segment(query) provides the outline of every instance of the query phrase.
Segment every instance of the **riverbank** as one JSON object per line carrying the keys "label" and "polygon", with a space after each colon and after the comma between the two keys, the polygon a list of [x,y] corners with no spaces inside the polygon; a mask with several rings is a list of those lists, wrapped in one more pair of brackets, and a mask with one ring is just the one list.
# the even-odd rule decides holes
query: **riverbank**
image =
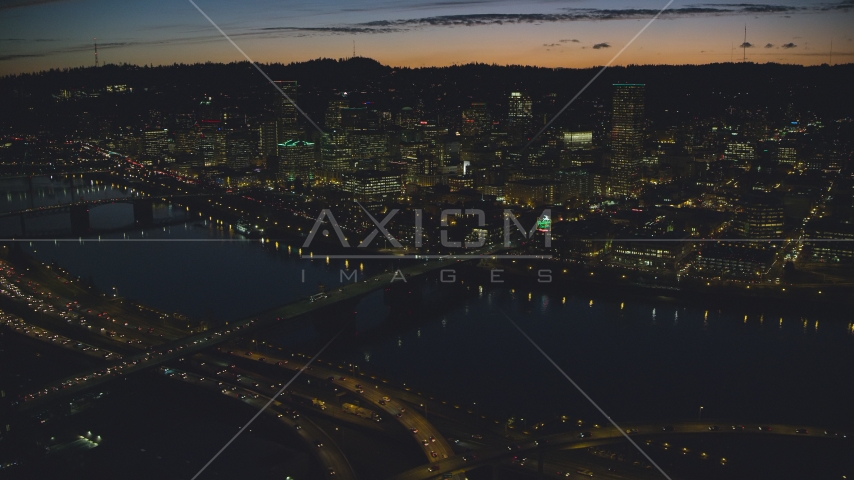
{"label": "riverbank", "polygon": [[503,270],[500,276],[509,287],[533,288],[559,294],[578,293],[614,302],[630,300],[668,299],[679,303],[712,310],[719,310],[737,306],[739,311],[750,311],[787,314],[797,313],[805,315],[819,313],[842,315],[854,306],[854,288],[847,285],[813,285],[803,286],[787,284],[759,283],[752,284],[715,282],[692,278],[676,279],[674,274],[669,278],[652,273],[632,272],[616,268],[598,268],[594,270],[584,266],[567,264],[551,260],[528,260],[516,262],[512,260],[484,260],[479,265],[484,271]]}

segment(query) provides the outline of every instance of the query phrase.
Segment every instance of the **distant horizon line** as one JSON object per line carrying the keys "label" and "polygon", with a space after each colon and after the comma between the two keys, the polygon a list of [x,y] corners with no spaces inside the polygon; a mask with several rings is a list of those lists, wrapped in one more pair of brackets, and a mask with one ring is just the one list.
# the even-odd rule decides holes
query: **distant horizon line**
{"label": "distant horizon line", "polygon": [[[475,66],[483,66],[505,68],[526,68],[548,70],[596,70],[602,65],[593,65],[586,67],[551,67],[535,65],[490,63],[475,61],[464,63],[454,63],[447,65],[397,66],[383,63],[373,57],[357,56],[335,58],[329,57],[319,57],[305,60],[286,63],[278,62],[254,62],[259,65],[272,66],[276,65],[286,67],[320,61],[331,61],[342,63],[357,59],[373,61],[383,67],[394,69],[407,69],[411,70],[436,69]],[[217,62],[209,61],[193,63],[150,64],[120,63],[104,63],[99,66],[89,65],[83,65],[72,67],[52,67],[47,69],[3,74],[0,79],[19,76],[36,75],[58,71],[62,72],[78,70],[97,69],[108,67],[163,68],[176,67],[183,67],[205,65],[219,65],[223,66],[245,64],[251,64],[248,60],[227,62]],[[808,65],[796,63],[783,63],[770,61],[761,63],[753,61],[727,61],[725,62],[693,63],[674,63],[614,65],[610,68],[665,67],[697,67],[747,64],[757,66],[771,65],[808,68],[843,67],[854,65],[854,62],[828,64]]]}

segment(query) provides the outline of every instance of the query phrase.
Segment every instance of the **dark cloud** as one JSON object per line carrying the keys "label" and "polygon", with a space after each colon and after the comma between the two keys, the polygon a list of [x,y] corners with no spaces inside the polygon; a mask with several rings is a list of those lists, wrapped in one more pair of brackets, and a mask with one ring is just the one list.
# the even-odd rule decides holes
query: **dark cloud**
{"label": "dark cloud", "polygon": [[560,43],[554,43],[550,44],[543,44],[544,47],[554,47],[561,46]]}
{"label": "dark cloud", "polygon": [[[352,33],[381,33],[427,27],[459,27],[513,24],[530,24],[598,20],[649,19],[660,13],[658,9],[617,9],[571,8],[568,7],[557,13],[501,14],[493,13],[450,15],[390,20],[379,20],[314,30],[335,33],[350,33],[353,28],[366,30],[353,30]],[[714,3],[664,10],[661,14],[661,18],[670,18],[756,14],[766,14],[806,12],[820,10],[817,6],[766,5],[747,3],[735,4]],[[559,41],[579,43],[576,39],[565,39]],[[290,27],[296,29],[305,30],[298,27]]]}
{"label": "dark cloud", "polygon": [[609,48],[612,46],[608,43],[607,42],[603,42],[603,43],[594,44],[592,48],[596,49]]}
{"label": "dark cloud", "polygon": [[312,32],[319,33],[342,34],[361,34],[388,33],[398,31],[401,29],[388,27],[378,28],[350,26],[338,26],[334,27],[269,27],[260,29],[260,31],[270,32],[277,31]]}
{"label": "dark cloud", "polygon": [[774,46],[773,44],[769,43],[767,44],[766,44],[765,48],[773,48]]}
{"label": "dark cloud", "polygon": [[838,10],[847,11],[850,9],[854,8],[854,0],[843,0],[837,3],[832,3],[820,5],[816,7],[818,10],[827,11]]}
{"label": "dark cloud", "polygon": [[744,42],[738,47],[741,48],[751,48],[755,46],[749,42]]}
{"label": "dark cloud", "polygon": [[580,43],[580,40],[576,39],[562,39],[558,41],[562,43],[569,43],[567,42],[576,43]]}
{"label": "dark cloud", "polygon": [[788,43],[783,45],[782,44],[782,48],[789,49],[797,47],[797,45],[793,43]]}
{"label": "dark cloud", "polygon": [[67,0],[0,0],[0,11],[31,6],[41,5],[45,4],[56,3]]}
{"label": "dark cloud", "polygon": [[43,53],[35,53],[33,54],[14,54],[0,55],[0,61],[4,61],[20,59],[25,58],[34,58],[47,56],[49,54]]}
{"label": "dark cloud", "polygon": [[702,4],[703,7],[708,7],[730,9],[736,9],[744,12],[755,13],[771,13],[793,11],[801,9],[801,7],[796,7],[784,5],[771,5],[747,3],[736,4],[728,3],[711,3],[707,4]]}

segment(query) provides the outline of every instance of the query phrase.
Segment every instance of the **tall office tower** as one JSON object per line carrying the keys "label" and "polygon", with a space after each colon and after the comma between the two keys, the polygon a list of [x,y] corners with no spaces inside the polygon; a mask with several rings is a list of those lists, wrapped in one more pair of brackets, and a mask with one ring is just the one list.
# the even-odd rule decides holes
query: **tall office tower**
{"label": "tall office tower", "polygon": [[224,132],[217,121],[207,121],[199,126],[199,135],[197,143],[197,154],[203,158],[204,166],[208,167],[221,165],[225,163],[227,150],[226,137],[226,132]]}
{"label": "tall office tower", "polygon": [[153,156],[160,155],[163,151],[167,149],[167,130],[163,129],[155,129],[144,132],[144,151],[146,155]]}
{"label": "tall office tower", "polygon": [[532,103],[530,96],[525,93],[517,92],[511,92],[509,99],[508,122],[508,132],[515,137],[524,136],[531,126],[533,118]]}
{"label": "tall office tower", "polygon": [[645,86],[641,84],[615,84],[612,115],[611,142],[612,153],[611,162],[611,192],[612,196],[631,197],[636,196],[640,187],[640,167],[643,151],[644,95]]}
{"label": "tall office tower", "polygon": [[199,134],[193,127],[188,129],[183,129],[175,133],[175,147],[176,153],[183,154],[189,154],[196,153]]}
{"label": "tall office tower", "polygon": [[325,126],[327,130],[340,129],[342,125],[342,116],[341,109],[349,108],[349,101],[344,98],[336,98],[329,101],[329,103],[325,113]]}
{"label": "tall office tower", "polygon": [[461,134],[468,137],[475,136],[479,136],[488,133],[492,127],[492,121],[490,113],[485,103],[480,102],[476,102],[462,112],[462,119]]}
{"label": "tall office tower", "polygon": [[275,111],[279,141],[279,144],[291,139],[298,139],[301,133],[298,124],[298,111],[292,102],[297,102],[298,85],[296,81],[275,81],[276,85],[290,98],[290,101],[278,92],[275,101]]}
{"label": "tall office tower", "polygon": [[279,169],[280,179],[291,181],[298,177],[306,180],[314,177],[315,155],[314,143],[298,140],[289,140],[279,145],[279,152],[280,160]]}
{"label": "tall office tower", "polygon": [[383,132],[375,131],[364,131],[360,132],[352,132],[347,135],[347,144],[351,151],[352,158],[355,160],[380,159],[386,154],[388,141],[386,136]]}
{"label": "tall office tower", "polygon": [[276,155],[278,146],[278,129],[277,122],[273,120],[268,120],[262,122],[258,128],[259,142],[259,151],[263,156]]}
{"label": "tall office tower", "polygon": [[352,152],[347,143],[347,136],[343,131],[337,130],[326,131],[321,140],[321,162],[324,169],[332,171],[339,171],[347,172],[352,170]]}
{"label": "tall office tower", "polygon": [[248,132],[237,132],[228,134],[226,138],[227,144],[227,152],[226,165],[231,168],[237,170],[243,169],[248,165],[254,154],[256,143]]}

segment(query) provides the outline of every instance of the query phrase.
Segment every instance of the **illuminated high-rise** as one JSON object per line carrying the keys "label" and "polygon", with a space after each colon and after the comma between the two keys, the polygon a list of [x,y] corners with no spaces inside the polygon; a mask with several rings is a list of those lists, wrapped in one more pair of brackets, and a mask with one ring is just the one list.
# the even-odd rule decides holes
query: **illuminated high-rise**
{"label": "illuminated high-rise", "polygon": [[297,100],[298,86],[296,81],[275,81],[276,85],[290,98],[291,102],[284,96],[277,92],[275,107],[275,114],[276,116],[279,144],[291,139],[297,139],[301,136],[298,124],[298,112],[295,106],[291,101],[296,102]]}
{"label": "illuminated high-rise", "polygon": [[342,109],[349,108],[349,101],[345,98],[336,98],[329,101],[325,114],[325,125],[327,130],[338,129],[342,128]]}
{"label": "illuminated high-rise", "polygon": [[508,129],[511,133],[516,134],[524,133],[530,127],[533,118],[532,101],[530,96],[525,93],[519,92],[511,92],[508,104]]}
{"label": "illuminated high-rise", "polygon": [[463,110],[462,117],[461,134],[464,136],[479,136],[489,132],[492,126],[492,121],[490,113],[485,103],[479,102],[473,102],[469,108]]}
{"label": "illuminated high-rise", "polygon": [[640,167],[643,151],[644,95],[645,86],[641,84],[614,84],[611,137],[611,195],[622,197],[632,197],[636,196],[640,187]]}
{"label": "illuminated high-rise", "polygon": [[291,181],[298,177],[305,179],[313,178],[315,162],[315,150],[314,143],[298,140],[289,140],[279,145],[279,154],[280,158],[279,171],[280,179]]}

